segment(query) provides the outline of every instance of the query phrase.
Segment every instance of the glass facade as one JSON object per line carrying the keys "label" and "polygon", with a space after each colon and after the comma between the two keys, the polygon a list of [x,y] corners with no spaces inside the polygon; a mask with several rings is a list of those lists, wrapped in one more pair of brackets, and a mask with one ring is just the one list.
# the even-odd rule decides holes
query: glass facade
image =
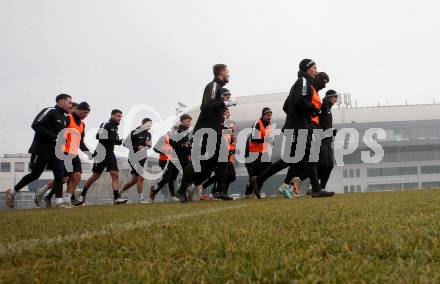
{"label": "glass facade", "polygon": [[440,128],[432,127],[412,127],[410,128],[391,128],[385,129],[387,138],[386,141],[410,141],[431,140],[436,140],[440,139]]}
{"label": "glass facade", "polygon": [[367,177],[373,177],[388,176],[392,176],[413,175],[417,175],[418,171],[417,167],[393,167],[391,168],[371,168],[367,169]]}
{"label": "glass facade", "polygon": [[431,182],[422,182],[422,188],[440,188],[440,181],[433,181]]}
{"label": "glass facade", "polygon": [[24,172],[25,170],[25,163],[23,162],[15,162],[15,172]]}
{"label": "glass facade", "polygon": [[420,168],[421,174],[439,174],[440,172],[440,165],[436,165],[434,166],[421,166],[421,170]]}
{"label": "glass facade", "polygon": [[11,163],[9,162],[1,162],[0,165],[0,172],[11,172]]}
{"label": "glass facade", "polygon": [[419,187],[418,183],[393,183],[389,184],[372,184],[368,185],[367,191],[380,191],[387,190],[406,189],[414,189]]}

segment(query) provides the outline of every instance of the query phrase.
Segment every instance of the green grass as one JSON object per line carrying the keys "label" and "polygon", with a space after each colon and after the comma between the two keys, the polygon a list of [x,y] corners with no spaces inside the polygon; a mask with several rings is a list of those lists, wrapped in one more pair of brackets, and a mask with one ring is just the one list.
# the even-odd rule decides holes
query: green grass
{"label": "green grass", "polygon": [[331,282],[335,283],[354,282],[440,282],[440,190],[412,190],[395,192],[347,194],[327,199],[303,198],[291,201],[279,198],[262,200],[245,200],[229,202],[198,202],[190,204],[165,204],[83,207],[78,209],[22,210],[0,212],[0,283],[95,282],[155,283],[160,282],[200,282],[211,283],[234,282]]}

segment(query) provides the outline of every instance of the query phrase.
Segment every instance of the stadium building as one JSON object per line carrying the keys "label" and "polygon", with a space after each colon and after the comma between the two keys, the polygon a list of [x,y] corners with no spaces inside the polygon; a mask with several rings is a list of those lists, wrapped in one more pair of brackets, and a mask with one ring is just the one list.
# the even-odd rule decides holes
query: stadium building
{"label": "stadium building", "polygon": [[[352,107],[338,103],[332,110],[335,129],[353,128],[358,131],[360,138],[359,147],[355,152],[344,157],[344,165],[335,167],[328,184],[327,189],[340,193],[363,192],[404,189],[440,187],[440,104],[383,106],[371,107]],[[255,120],[259,118],[262,108],[266,106],[273,110],[273,123],[279,128],[283,127],[285,115],[281,108],[288,93],[271,94],[241,97],[237,97],[237,106],[230,108],[231,117],[237,124],[239,130],[252,127]],[[384,151],[384,158],[378,163],[366,164],[361,161],[361,151],[372,151],[363,142],[362,138],[366,130],[372,128],[381,128],[385,130],[386,138],[378,140]],[[231,187],[231,193],[243,193],[248,179],[246,170],[243,164],[236,164],[237,180]],[[269,195],[276,194],[276,189],[283,179],[286,171],[285,170],[267,182],[263,190]],[[196,120],[199,112],[199,106],[186,111]],[[281,151],[275,146],[280,143],[275,143],[272,159],[278,159]],[[301,190],[305,191],[308,185],[306,183]]]}

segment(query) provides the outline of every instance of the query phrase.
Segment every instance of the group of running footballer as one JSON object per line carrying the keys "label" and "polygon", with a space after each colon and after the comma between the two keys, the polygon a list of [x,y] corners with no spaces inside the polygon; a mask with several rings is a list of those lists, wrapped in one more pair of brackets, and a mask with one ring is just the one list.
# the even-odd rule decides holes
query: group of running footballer
{"label": "group of running footballer", "polygon": [[[215,64],[213,68],[214,79],[205,88],[200,109],[200,115],[192,129],[192,116],[186,114],[180,115],[180,123],[161,137],[153,148],[150,130],[153,122],[150,118],[144,118],[139,126],[130,133],[126,139],[120,139],[118,129],[123,113],[117,109],[112,110],[110,119],[100,125],[96,138],[99,142],[93,154],[84,143],[85,129],[84,120],[91,111],[88,102],[73,103],[71,95],[61,94],[56,97],[56,106],[42,109],[33,122],[34,137],[30,150],[30,171],[11,189],[6,189],[6,203],[9,208],[15,208],[15,196],[21,189],[40,178],[44,170],[50,169],[54,179],[35,191],[35,204],[39,207],[45,207],[68,208],[84,205],[88,191],[105,170],[110,174],[114,204],[125,204],[128,200],[122,197],[125,192],[136,185],[140,204],[154,202],[156,196],[164,186],[168,186],[171,200],[185,203],[192,200],[196,193],[201,200],[233,200],[228,194],[229,186],[237,179],[234,168],[237,137],[237,126],[230,116],[229,108],[236,106],[236,101],[224,86],[229,82],[229,70],[225,64]],[[309,177],[311,189],[306,192],[313,197],[330,197],[335,194],[325,189],[334,164],[333,141],[336,132],[333,128],[331,108],[337,101],[338,93],[329,89],[321,101],[319,91],[325,88],[330,79],[326,73],[317,71],[316,63],[310,59],[303,59],[299,65],[298,77],[283,105],[286,116],[282,134],[290,159],[303,141],[299,138],[302,130],[306,135],[302,159],[292,160],[283,156],[277,161],[271,162],[271,152],[274,141],[271,124],[272,110],[267,107],[262,108],[260,118],[253,124],[251,133],[247,137],[244,157],[249,179],[245,192],[247,198],[261,198],[261,188],[267,179],[282,170],[288,168],[285,178],[278,190],[286,199],[300,196],[300,183]],[[159,165],[163,173],[159,181],[150,188],[148,199],[144,197],[143,191],[146,169],[147,153],[151,149],[159,154]],[[129,151],[129,163],[131,167],[131,178],[121,189],[117,159],[114,151],[116,145],[124,145]],[[80,193],[75,194],[81,180],[82,170],[80,151],[87,155],[94,163],[91,176],[87,179]],[[322,136],[318,151],[313,150],[316,129],[331,134]],[[181,179],[177,193],[174,187],[180,173]],[[63,184],[67,184],[67,191],[63,193]],[[211,195],[206,189],[212,186]],[[315,153],[319,159],[311,158]],[[51,201],[55,195],[55,205]]]}

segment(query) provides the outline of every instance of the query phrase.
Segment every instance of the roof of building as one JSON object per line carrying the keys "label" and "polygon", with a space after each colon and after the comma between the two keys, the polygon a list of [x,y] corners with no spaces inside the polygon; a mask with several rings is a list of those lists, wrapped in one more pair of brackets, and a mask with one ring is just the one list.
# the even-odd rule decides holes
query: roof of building
{"label": "roof of building", "polygon": [[[418,105],[401,105],[383,106],[361,107],[342,107],[334,106],[332,110],[333,116],[333,120],[335,124],[350,123],[354,122],[358,123],[379,122],[399,121],[432,120],[440,119],[440,104],[422,104]],[[289,93],[275,93],[270,94],[246,96],[236,97],[237,102],[237,106],[230,108],[231,116],[235,121],[252,121],[256,119],[260,116],[263,107],[270,107],[273,111],[273,120],[284,120],[285,114],[282,109],[283,104],[288,94]],[[199,112],[199,106],[188,109],[186,112],[190,114],[196,120]]]}

